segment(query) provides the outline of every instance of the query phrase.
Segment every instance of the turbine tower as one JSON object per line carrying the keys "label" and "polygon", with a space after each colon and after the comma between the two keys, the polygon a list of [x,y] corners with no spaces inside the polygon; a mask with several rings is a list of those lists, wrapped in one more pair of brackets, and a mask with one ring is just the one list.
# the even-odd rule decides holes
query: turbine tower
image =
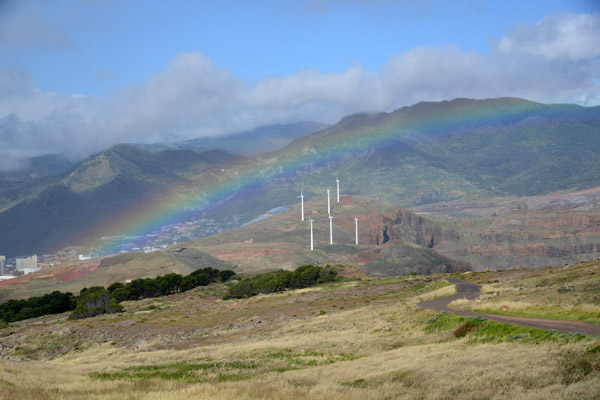
{"label": "turbine tower", "polygon": [[330,200],[330,189],[327,189],[328,208],[328,215],[332,214],[331,213]]}
{"label": "turbine tower", "polygon": [[358,219],[355,215],[354,219],[355,221],[355,244],[358,245]]}
{"label": "turbine tower", "polygon": [[311,218],[309,219],[310,225],[310,240],[311,238],[310,245],[310,250],[313,251],[313,219]]}
{"label": "turbine tower", "polygon": [[332,230],[332,222],[333,216],[329,215],[329,219],[330,225],[329,223],[330,227],[330,245],[333,245]]}
{"label": "turbine tower", "polygon": [[337,203],[341,202],[340,201],[340,197],[339,186],[340,181],[337,176],[336,178],[337,192]]}
{"label": "turbine tower", "polygon": [[304,198],[303,194],[303,190],[302,189],[300,196],[296,197],[301,199],[301,221],[304,221],[304,211],[303,198]]}

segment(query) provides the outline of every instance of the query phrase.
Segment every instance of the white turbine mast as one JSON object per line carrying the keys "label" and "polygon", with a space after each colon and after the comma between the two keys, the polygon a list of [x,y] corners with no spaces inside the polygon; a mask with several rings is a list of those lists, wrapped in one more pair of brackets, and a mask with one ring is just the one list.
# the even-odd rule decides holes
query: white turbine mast
{"label": "white turbine mast", "polygon": [[337,203],[341,202],[340,201],[340,196],[339,185],[340,181],[336,175],[337,194]]}
{"label": "white turbine mast", "polygon": [[303,194],[303,190],[302,188],[300,196],[296,197],[301,199],[301,221],[304,221],[304,211],[303,198],[304,198]]}
{"label": "white turbine mast", "polygon": [[329,219],[330,231],[330,245],[333,245],[332,228],[332,222],[333,216],[329,215]]}
{"label": "white turbine mast", "polygon": [[358,245],[358,219],[355,215],[354,219],[355,221],[355,244]]}
{"label": "white turbine mast", "polygon": [[310,226],[310,250],[313,251],[313,219],[311,218],[309,218]]}
{"label": "white turbine mast", "polygon": [[332,214],[331,213],[330,198],[330,189],[327,189],[327,193],[328,207],[328,215]]}

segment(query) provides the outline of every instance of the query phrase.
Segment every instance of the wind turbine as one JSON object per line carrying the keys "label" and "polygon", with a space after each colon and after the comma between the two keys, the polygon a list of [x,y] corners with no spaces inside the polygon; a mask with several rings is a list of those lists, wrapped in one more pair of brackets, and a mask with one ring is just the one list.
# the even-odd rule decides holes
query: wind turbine
{"label": "wind turbine", "polygon": [[327,189],[328,208],[328,215],[332,214],[331,213],[330,200],[330,189]]}
{"label": "wind turbine", "polygon": [[334,244],[333,243],[332,234],[332,222],[333,216],[329,215],[329,219],[330,225],[329,223],[330,227],[330,245]]}
{"label": "wind turbine", "polygon": [[310,235],[311,241],[310,246],[310,250],[313,251],[313,219],[311,218],[309,219],[310,225]]}
{"label": "wind turbine", "polygon": [[336,178],[337,192],[337,203],[341,202],[340,201],[340,197],[339,186],[340,181],[337,176]]}
{"label": "wind turbine", "polygon": [[355,215],[354,219],[355,221],[355,244],[358,245],[358,219]]}
{"label": "wind turbine", "polygon": [[303,198],[304,198],[303,194],[303,190],[302,189],[300,196],[296,197],[301,199],[301,221],[304,221],[304,211]]}

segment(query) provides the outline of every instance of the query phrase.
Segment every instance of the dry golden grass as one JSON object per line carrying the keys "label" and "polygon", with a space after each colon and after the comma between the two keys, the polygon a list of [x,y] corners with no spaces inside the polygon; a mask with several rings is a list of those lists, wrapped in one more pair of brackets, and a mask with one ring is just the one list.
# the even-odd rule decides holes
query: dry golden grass
{"label": "dry golden grass", "polygon": [[[0,399],[162,399],[358,399],[594,399],[600,397],[600,374],[596,371],[569,380],[565,373],[588,350],[600,344],[600,338],[587,338],[575,343],[563,342],[524,343],[520,342],[484,342],[453,338],[450,331],[426,332],[426,320],[437,313],[414,306],[419,301],[453,293],[453,286],[440,287],[439,282],[409,284],[403,278],[348,282],[310,289],[227,302],[216,299],[194,299],[190,296],[172,296],[140,305],[128,304],[126,314],[72,322],[57,320],[15,327],[11,344],[27,339],[31,347],[48,345],[44,337],[55,335],[57,329],[70,328],[67,341],[83,333],[80,347],[47,359],[41,350],[37,354],[42,361],[0,360]],[[101,378],[98,373],[105,374],[142,371],[141,366],[177,365],[210,361],[219,367],[192,371],[188,378],[168,380],[159,377]],[[107,328],[123,330],[144,339],[145,345],[135,347],[127,337],[116,338],[114,343],[94,340],[95,334]],[[165,342],[169,334],[207,323],[211,328],[210,335]],[[252,366],[244,370],[229,366],[235,360]],[[155,319],[165,318],[165,314],[171,314],[171,321],[153,325]],[[149,304],[155,305],[161,310],[143,310]]]}

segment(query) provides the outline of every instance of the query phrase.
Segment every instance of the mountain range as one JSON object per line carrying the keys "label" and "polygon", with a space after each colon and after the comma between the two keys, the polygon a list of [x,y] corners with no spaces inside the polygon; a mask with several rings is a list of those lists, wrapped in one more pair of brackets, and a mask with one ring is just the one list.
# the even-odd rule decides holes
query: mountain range
{"label": "mountain range", "polygon": [[[85,160],[68,171],[59,174],[2,185],[0,189],[0,253],[10,256],[53,251],[65,246],[84,243],[95,236],[123,234],[106,221],[117,220],[162,204],[171,204],[174,198],[187,196],[192,187],[197,191],[220,185],[226,188],[211,203],[208,214],[217,219],[243,209],[248,220],[274,207],[297,202],[296,198],[302,189],[307,201],[323,197],[327,188],[335,188],[336,175],[341,181],[343,195],[363,195],[408,208],[454,201],[540,195],[561,190],[576,190],[600,186],[600,176],[596,173],[600,166],[600,107],[584,107],[572,105],[548,105],[515,98],[500,98],[484,100],[459,99],[440,102],[423,102],[388,113],[350,115],[334,125],[310,134],[298,137],[281,149],[257,156],[247,157],[219,150],[203,151],[205,140],[187,142],[171,148],[117,145]],[[278,129],[255,132],[269,136]],[[245,181],[234,182],[241,175],[245,175]]]}

